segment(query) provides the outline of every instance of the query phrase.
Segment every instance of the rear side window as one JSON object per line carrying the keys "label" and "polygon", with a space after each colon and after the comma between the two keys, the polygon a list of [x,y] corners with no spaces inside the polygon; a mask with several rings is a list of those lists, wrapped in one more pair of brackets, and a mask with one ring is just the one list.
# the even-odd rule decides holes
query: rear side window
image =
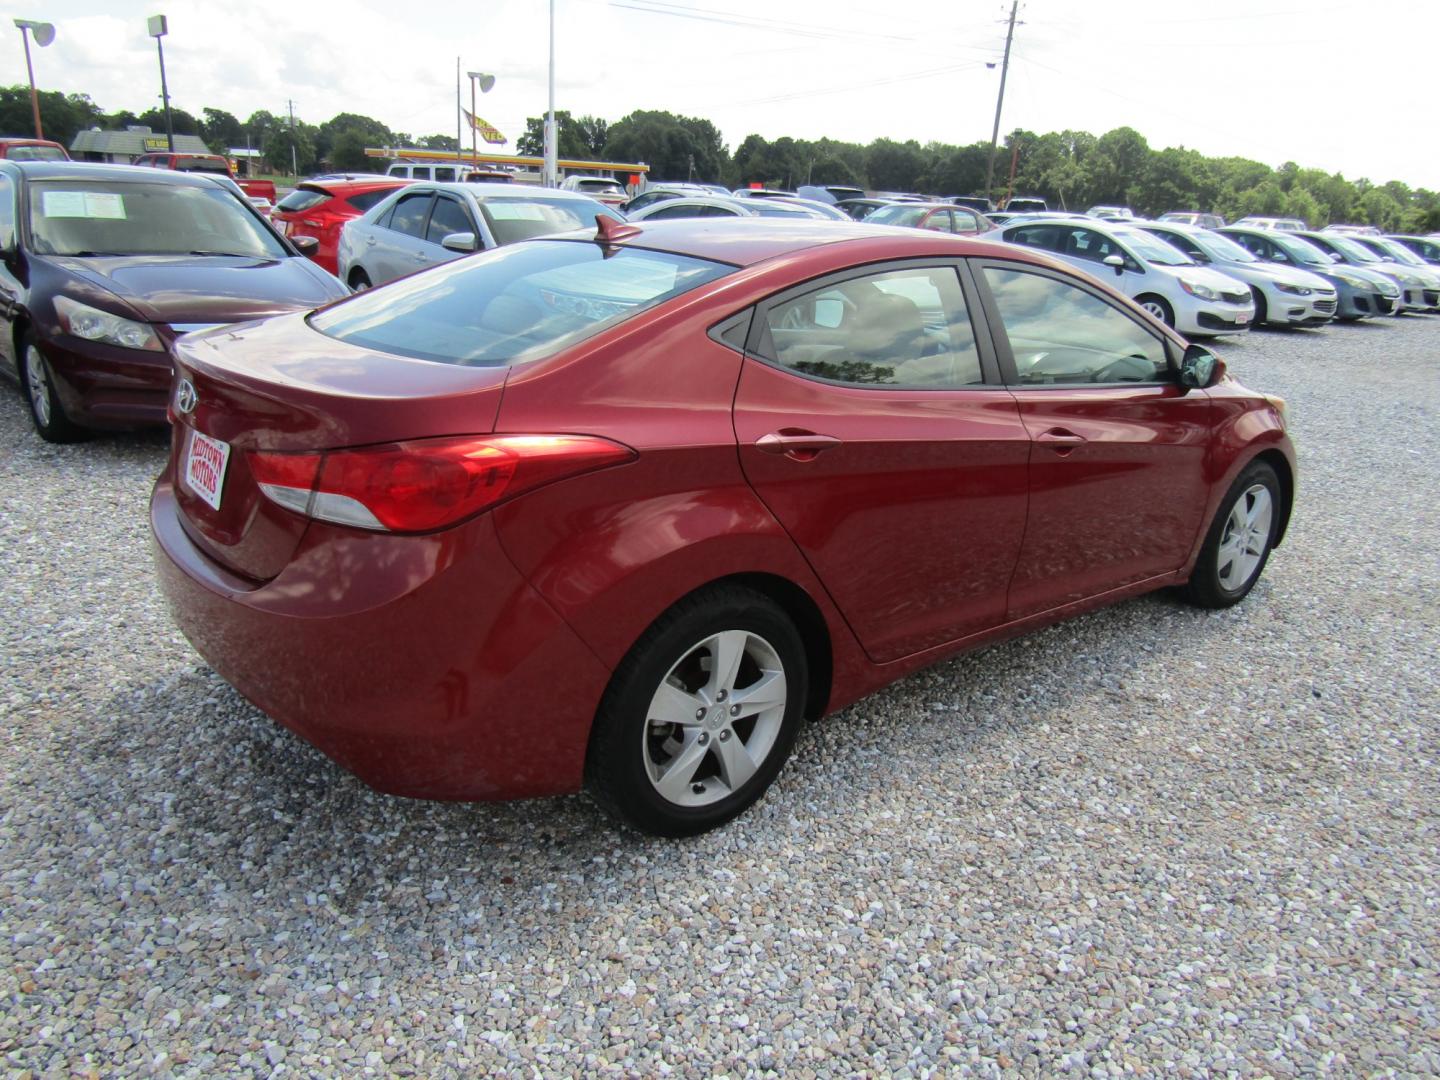
{"label": "rear side window", "polygon": [[312,209],[332,197],[322,190],[302,188],[296,189],[282,199],[276,206],[276,210],[287,212],[298,212]]}
{"label": "rear side window", "polygon": [[419,238],[423,238],[432,195],[428,192],[420,192],[403,197],[396,205],[387,224],[389,228],[401,233]]}
{"label": "rear side window", "polygon": [[392,189],[380,189],[372,191],[358,193],[350,196],[345,200],[359,212],[364,213],[390,194]]}
{"label": "rear side window", "polygon": [[608,252],[589,240],[517,244],[442,265],[428,273],[392,283],[384,289],[364,293],[309,317],[310,325],[322,334],[351,344],[418,359],[468,366],[508,366],[545,357],[675,296],[733,272],[731,265],[662,252],[625,248]]}
{"label": "rear side window", "polygon": [[440,244],[447,235],[458,233],[474,233],[475,227],[468,213],[456,199],[443,196],[439,196],[432,212],[427,230],[426,239],[429,243]]}

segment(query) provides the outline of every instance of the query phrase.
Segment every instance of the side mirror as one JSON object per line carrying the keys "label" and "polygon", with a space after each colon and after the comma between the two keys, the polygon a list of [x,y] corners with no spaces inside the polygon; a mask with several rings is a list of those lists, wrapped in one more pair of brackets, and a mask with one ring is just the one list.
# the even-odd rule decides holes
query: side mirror
{"label": "side mirror", "polygon": [[1179,371],[1179,381],[1183,387],[1195,389],[1205,389],[1218,383],[1225,373],[1225,366],[1223,361],[1201,346],[1192,344],[1187,347],[1182,359]]}
{"label": "side mirror", "polygon": [[1113,254],[1105,257],[1102,261],[1104,265],[1109,266],[1113,268],[1117,276],[1122,276],[1124,269],[1124,257],[1118,254]]}
{"label": "side mirror", "polygon": [[313,258],[319,247],[319,242],[318,238],[311,236],[298,236],[290,238],[291,242],[296,249],[304,256]]}
{"label": "side mirror", "polygon": [[441,246],[448,250],[463,253],[475,252],[479,246],[476,234],[472,232],[460,232],[446,235],[441,242]]}

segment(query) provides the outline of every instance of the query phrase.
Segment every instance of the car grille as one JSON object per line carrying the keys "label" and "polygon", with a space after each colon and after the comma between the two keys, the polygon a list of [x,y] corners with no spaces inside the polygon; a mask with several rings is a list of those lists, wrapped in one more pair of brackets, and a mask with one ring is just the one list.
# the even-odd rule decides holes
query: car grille
{"label": "car grille", "polygon": [[1314,302],[1313,307],[1318,312],[1326,314],[1332,314],[1336,311],[1337,304],[1335,300],[1323,300]]}
{"label": "car grille", "polygon": [[1425,290],[1423,294],[1426,306],[1433,307],[1440,303],[1440,291],[1430,290]]}
{"label": "car grille", "polygon": [[1223,302],[1234,304],[1248,304],[1251,300],[1251,294],[1248,292],[1220,292],[1220,297]]}

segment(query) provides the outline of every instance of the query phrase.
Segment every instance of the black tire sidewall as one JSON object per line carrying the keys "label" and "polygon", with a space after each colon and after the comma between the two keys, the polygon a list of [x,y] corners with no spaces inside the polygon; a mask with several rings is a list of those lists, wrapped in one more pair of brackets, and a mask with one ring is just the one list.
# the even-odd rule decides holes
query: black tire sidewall
{"label": "black tire sidewall", "polygon": [[[1202,606],[1215,608],[1228,607],[1244,599],[1260,579],[1268,563],[1280,522],[1282,493],[1278,476],[1271,465],[1263,461],[1253,461],[1240,472],[1222,501],[1210,528],[1187,589],[1190,599]],[[1225,525],[1237,501],[1256,483],[1262,484],[1269,492],[1273,507],[1269,531],[1264,552],[1253,574],[1239,589],[1231,590],[1224,587],[1219,580],[1218,552]]]}
{"label": "black tire sidewall", "polygon": [[[652,625],[619,666],[598,710],[586,767],[587,785],[601,803],[637,829],[657,835],[686,836],[709,830],[740,814],[765,792],[779,773],[791,751],[804,709],[809,680],[804,646],[791,620],[768,598],[747,589],[723,588],[685,600]],[[656,791],[645,768],[643,741],[648,709],[656,689],[678,660],[709,635],[728,630],[745,630],[760,635],[774,648],[783,665],[787,684],[787,702],[781,729],[764,763],[740,790],[711,805],[696,808],[675,806]]]}
{"label": "black tire sidewall", "polygon": [[[19,342],[17,367],[20,380],[20,389],[34,429],[41,438],[51,443],[69,443],[83,439],[86,433],[68,417],[56,391],[54,371],[41,351],[33,333],[27,330],[21,337]],[[40,363],[45,364],[46,390],[50,406],[50,419],[48,424],[42,424],[35,411],[29,380],[30,353],[32,348],[40,358]]]}

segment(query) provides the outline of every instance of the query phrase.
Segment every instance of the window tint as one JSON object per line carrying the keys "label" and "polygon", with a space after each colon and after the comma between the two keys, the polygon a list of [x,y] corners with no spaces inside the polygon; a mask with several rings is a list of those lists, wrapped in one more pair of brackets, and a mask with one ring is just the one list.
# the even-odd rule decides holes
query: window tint
{"label": "window tint", "polygon": [[1157,230],[1151,230],[1152,234],[1162,241],[1176,247],[1190,257],[1198,261],[1209,259],[1192,238],[1184,234]]}
{"label": "window tint", "polygon": [[707,217],[735,217],[742,216],[740,212],[732,207],[711,205],[703,208],[700,216]]}
{"label": "window tint", "polygon": [[518,244],[446,263],[425,274],[396,282],[310,316],[310,325],[320,333],[368,348],[425,360],[471,366],[506,366],[546,356],[679,294],[732,272],[734,266],[661,252],[625,248],[615,251],[590,242],[558,242]]}
{"label": "window tint", "polygon": [[957,209],[952,212],[955,233],[972,234],[984,231],[978,216],[966,210]]}
{"label": "window tint", "polygon": [[276,203],[275,209],[284,212],[296,212],[310,209],[328,200],[332,196],[321,190],[302,188],[296,189]]}
{"label": "window tint", "polygon": [[434,170],[434,177],[436,181],[445,182],[454,182],[456,179],[456,169],[453,167],[436,167]]}
{"label": "window tint", "polygon": [[685,218],[704,216],[709,208],[692,204],[681,204],[670,206],[661,207],[646,216],[650,219]]}
{"label": "window tint", "polygon": [[937,210],[930,213],[923,223],[923,228],[933,231],[948,232],[954,232],[949,210]]}
{"label": "window tint", "polygon": [[14,189],[9,177],[0,174],[0,240],[13,238],[15,222]]}
{"label": "window tint", "polygon": [[424,167],[416,166],[411,168],[410,177],[417,180],[430,180],[431,176],[430,167]]}
{"label": "window tint", "polygon": [[1006,234],[1006,241],[1053,252],[1057,250],[1061,231],[1058,226],[1049,225],[1022,226]]}
{"label": "window tint", "polygon": [[368,210],[390,194],[392,189],[380,189],[372,191],[360,193],[349,196],[346,200],[351,206],[362,213]]}
{"label": "window tint", "polygon": [[1011,347],[1020,385],[1032,385],[1155,382],[1167,379],[1168,366],[1162,341],[1127,315],[1080,287],[1038,274],[987,266],[984,272]]}
{"label": "window tint", "polygon": [[1111,255],[1120,255],[1125,258],[1125,252],[1108,237],[1089,229],[1081,228],[1070,228],[1065,231],[1063,254],[1072,257],[1098,262]]}
{"label": "window tint", "polygon": [[407,195],[401,198],[396,205],[387,226],[396,231],[419,238],[424,236],[425,224],[432,197],[430,192],[420,192]]}
{"label": "window tint", "polygon": [[773,361],[800,374],[857,386],[879,385],[940,390],[983,383],[978,352],[957,274],[950,266],[891,271],[840,282],[772,307],[766,314],[768,343],[761,346]]}
{"label": "window tint", "polygon": [[425,239],[432,244],[440,244],[445,236],[455,233],[476,233],[476,228],[468,212],[456,199],[444,196],[438,196],[431,215]]}

